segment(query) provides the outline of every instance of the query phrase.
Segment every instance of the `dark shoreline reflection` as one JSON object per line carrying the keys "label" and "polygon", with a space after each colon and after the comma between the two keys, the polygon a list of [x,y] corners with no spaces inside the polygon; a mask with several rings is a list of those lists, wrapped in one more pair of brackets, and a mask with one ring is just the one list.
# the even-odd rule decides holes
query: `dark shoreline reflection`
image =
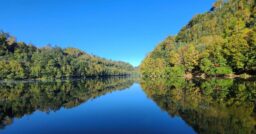
{"label": "dark shoreline reflection", "polygon": [[256,134],[256,84],[255,80],[227,79],[219,79],[199,80],[187,81],[181,78],[176,78],[169,80],[141,80],[141,85],[148,97],[155,101],[159,107],[168,112],[170,116],[178,116],[180,117],[191,126],[193,127],[196,132],[208,134],[227,133],[233,134],[238,133],[248,134],[252,133]]}
{"label": "dark shoreline reflection", "polygon": [[89,100],[106,94],[111,92],[128,88],[134,83],[134,78],[114,77],[110,77],[112,78],[96,79],[77,80],[71,81],[47,82],[14,82],[8,83],[4,82],[0,83],[0,129],[4,129],[8,125],[12,124],[13,120],[16,118],[22,118],[23,116],[31,114],[37,110],[44,112],[57,111],[61,108],[65,108],[67,109],[75,107]]}

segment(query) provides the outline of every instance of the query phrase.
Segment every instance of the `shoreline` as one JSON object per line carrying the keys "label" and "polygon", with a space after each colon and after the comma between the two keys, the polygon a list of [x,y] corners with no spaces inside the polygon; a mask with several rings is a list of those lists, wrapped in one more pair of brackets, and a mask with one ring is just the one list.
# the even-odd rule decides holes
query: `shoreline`
{"label": "shoreline", "polygon": [[60,81],[58,82],[68,81],[81,80],[96,79],[101,79],[116,78],[123,78],[132,77],[132,75],[112,75],[108,76],[92,76],[88,77],[90,76],[84,77],[70,77],[64,78],[54,79],[48,78],[50,79],[46,78],[36,78],[20,79],[4,79],[0,80],[0,85],[1,83],[5,83],[9,82],[11,83],[20,82],[45,82]]}
{"label": "shoreline", "polygon": [[256,77],[255,75],[243,74],[238,75],[236,74],[219,75],[207,75],[203,73],[199,74],[196,74],[188,73],[184,75],[185,80],[186,79],[201,78],[201,79],[214,78],[214,77],[216,78],[220,78],[235,79],[235,78],[248,79],[254,77]]}

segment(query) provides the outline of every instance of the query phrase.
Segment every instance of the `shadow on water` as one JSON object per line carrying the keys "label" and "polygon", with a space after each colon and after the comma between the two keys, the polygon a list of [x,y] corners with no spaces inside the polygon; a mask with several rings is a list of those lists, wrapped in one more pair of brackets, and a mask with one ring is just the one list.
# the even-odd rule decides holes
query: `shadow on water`
{"label": "shadow on water", "polygon": [[181,78],[176,78],[169,80],[141,80],[141,85],[148,97],[155,101],[163,110],[168,112],[170,116],[179,116],[191,126],[193,127],[196,132],[208,134],[227,133],[233,134],[238,133],[256,133],[256,80],[226,79],[219,79],[199,80],[187,81]]}
{"label": "shadow on water", "polygon": [[4,129],[8,125],[12,124],[15,118],[21,118],[26,115],[30,115],[37,110],[44,112],[58,111],[61,108],[65,108],[67,109],[75,107],[87,101],[114,91],[125,89],[130,87],[134,83],[134,79],[130,78],[118,77],[114,77],[112,78],[97,79],[77,80],[68,80],[56,82],[28,82],[2,82],[0,85],[0,129]]}

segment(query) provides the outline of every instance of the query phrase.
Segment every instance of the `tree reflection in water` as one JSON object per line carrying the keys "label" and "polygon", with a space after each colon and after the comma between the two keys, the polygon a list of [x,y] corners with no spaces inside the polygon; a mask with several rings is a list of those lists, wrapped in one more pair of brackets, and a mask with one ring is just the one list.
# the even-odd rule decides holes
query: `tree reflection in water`
{"label": "tree reflection in water", "polygon": [[113,91],[125,89],[129,87],[134,83],[134,79],[129,78],[113,77],[115,78],[97,79],[77,80],[71,81],[49,82],[19,82],[5,83],[7,82],[0,83],[0,129],[4,129],[8,125],[12,123],[14,118],[21,118],[25,115],[30,114],[37,110],[45,112],[56,111],[62,108],[72,108],[77,106],[89,100],[103,95],[109,93]]}
{"label": "tree reflection in water", "polygon": [[[193,127],[196,132],[201,133],[235,133],[256,133],[256,84],[255,80],[227,79],[216,79],[187,81],[181,78],[176,78],[174,79],[166,80],[162,79],[154,80],[140,80],[141,86],[149,98],[155,101],[163,110],[168,112],[170,116],[177,116],[182,118],[188,124]],[[15,118],[21,118],[26,115],[30,115],[37,110],[45,112],[57,111],[61,108],[73,108],[89,100],[113,91],[125,89],[131,86],[137,80],[133,78],[116,78],[100,79],[77,80],[71,81],[49,82],[32,82],[0,83],[0,126],[2,130],[8,125],[12,123]]]}
{"label": "tree reflection in water", "polygon": [[213,134],[220,133],[228,133],[232,134],[239,133],[256,133],[256,82],[252,80],[224,79],[195,80],[191,81],[187,81],[181,78],[177,78],[169,80],[141,80],[142,87],[149,97],[155,101],[162,109],[166,111],[172,116],[179,116],[190,125],[199,133]]}

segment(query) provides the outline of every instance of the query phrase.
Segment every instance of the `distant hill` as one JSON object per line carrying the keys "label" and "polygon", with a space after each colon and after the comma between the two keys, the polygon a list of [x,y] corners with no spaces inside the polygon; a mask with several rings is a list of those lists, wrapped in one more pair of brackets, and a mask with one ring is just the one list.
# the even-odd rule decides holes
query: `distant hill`
{"label": "distant hill", "polygon": [[127,75],[132,74],[134,70],[133,66],[127,63],[119,61],[113,61],[92,55],[86,53],[78,49],[73,48],[69,48],[63,49],[58,47],[54,47],[48,46],[42,48],[38,48],[33,45],[27,44],[23,42],[17,42],[15,38],[6,33],[2,32],[0,34],[0,79],[59,79],[63,78],[84,77],[93,77],[119,75]]}
{"label": "distant hill", "polygon": [[180,76],[184,76],[184,74],[202,74],[210,76],[233,74],[241,74],[245,73],[250,74],[256,74],[256,5],[255,0],[218,0],[207,13],[197,15],[184,27],[181,30],[176,36],[169,37],[157,46],[143,61],[140,68],[142,74],[146,77],[159,77]]}

